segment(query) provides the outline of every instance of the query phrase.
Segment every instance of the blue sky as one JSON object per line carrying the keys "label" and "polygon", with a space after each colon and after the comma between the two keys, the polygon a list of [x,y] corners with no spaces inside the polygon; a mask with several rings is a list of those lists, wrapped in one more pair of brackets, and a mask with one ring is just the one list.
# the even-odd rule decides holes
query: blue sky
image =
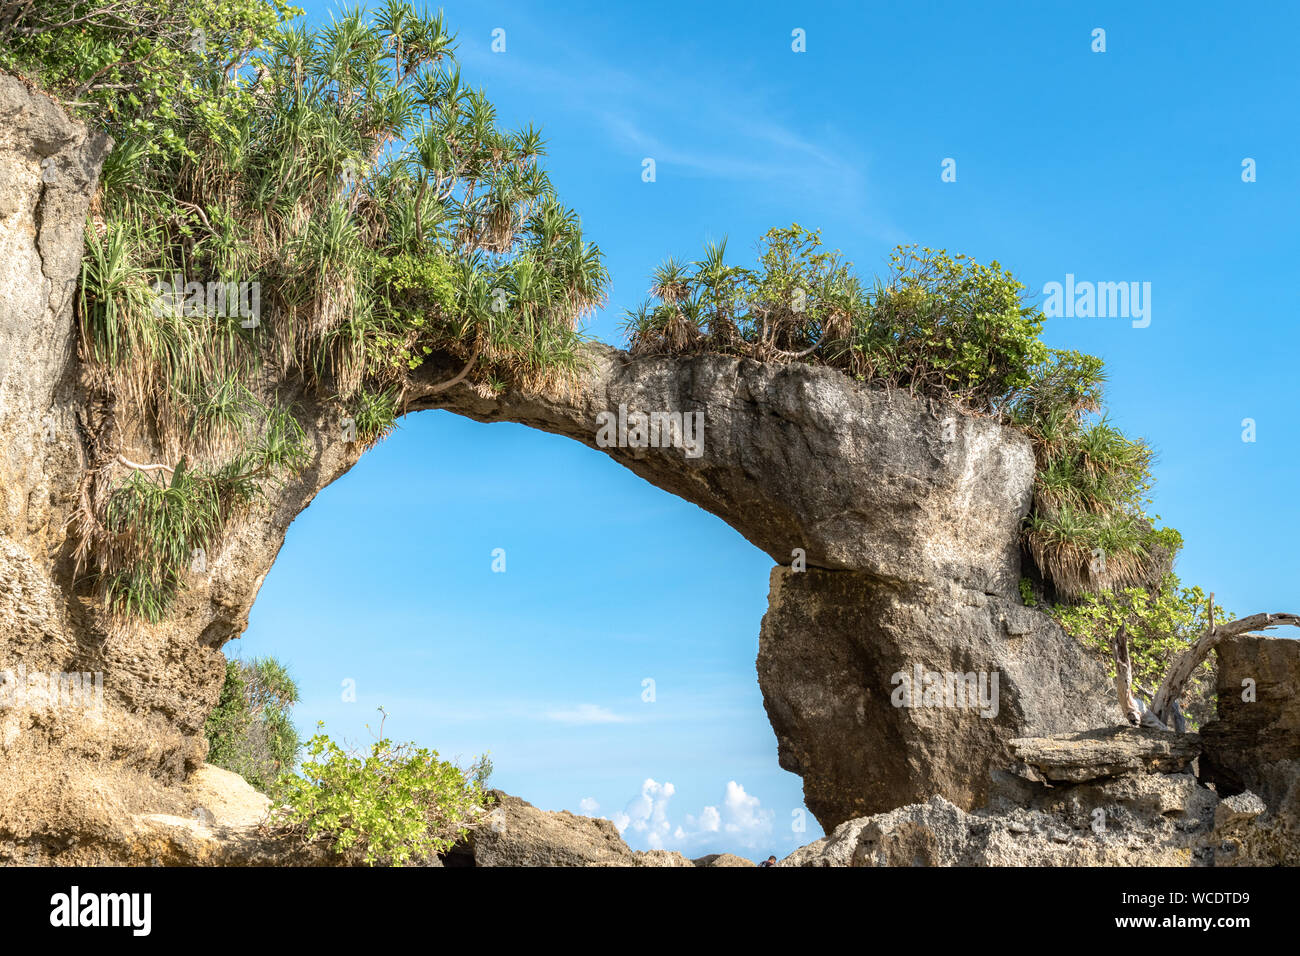
{"label": "blue sky", "polygon": [[[548,167],[564,201],[578,210],[613,274],[609,304],[587,331],[619,344],[622,311],[645,296],[649,271],[668,254],[691,258],[706,239],[728,236],[731,256],[745,262],[765,229],[794,222],[818,229],[865,274],[882,272],[891,246],[909,241],[1002,262],[1035,291],[1072,273],[1080,281],[1151,282],[1151,325],[1136,329],[1127,318],[1056,318],[1046,326],[1049,345],[1082,349],[1107,360],[1112,419],[1158,449],[1156,511],[1188,540],[1177,570],[1236,613],[1300,608],[1291,542],[1300,539],[1295,487],[1300,430],[1290,373],[1300,341],[1295,319],[1300,147],[1291,108],[1300,93],[1293,46],[1300,18],[1294,5],[1052,4],[510,3],[444,3],[467,81],[486,88],[507,127],[537,122],[549,139]],[[363,744],[382,704],[391,715],[385,732],[466,760],[490,750],[497,785],[544,808],[596,813],[616,820],[631,846],[778,856],[821,835],[802,803],[799,778],[780,770],[753,668],[771,561],[716,518],[649,485],[586,446],[512,425],[482,425],[439,412],[413,416],[295,522],[233,655],[273,654],[289,664],[304,690],[297,723]],[[492,549],[506,549],[506,573],[492,573]],[[506,52],[490,52],[493,29],[505,29]],[[1242,161],[1256,160],[1257,182],[1242,182]],[[806,53],[791,51],[793,29],[806,31]],[[656,160],[656,182],[641,181],[644,158]],[[1092,52],[1094,28],[1106,30],[1106,52]],[[946,158],[956,160],[956,182],[940,180]],[[356,703],[341,700],[344,680],[356,681]],[[1256,441],[1242,441],[1244,418],[1255,420]],[[316,20],[332,6],[299,1]],[[654,702],[643,701],[644,679],[654,680]]]}

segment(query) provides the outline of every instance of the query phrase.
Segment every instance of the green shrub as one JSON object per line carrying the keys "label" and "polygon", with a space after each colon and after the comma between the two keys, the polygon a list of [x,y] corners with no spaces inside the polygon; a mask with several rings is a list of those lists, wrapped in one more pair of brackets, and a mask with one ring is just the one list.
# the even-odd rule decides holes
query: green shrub
{"label": "green shrub", "polygon": [[[1202,635],[1208,625],[1206,617],[1206,595],[1199,587],[1183,588],[1176,575],[1169,573],[1157,588],[1131,587],[1094,595],[1083,595],[1074,606],[1057,605],[1052,612],[1064,629],[1094,651],[1108,665],[1110,676],[1114,678],[1112,641],[1122,626],[1128,635],[1134,690],[1150,701],[1177,654]],[[1215,671],[1212,654],[1196,671],[1188,684],[1183,700],[1184,710],[1194,728],[1213,718],[1215,711]],[[1223,624],[1233,616],[1215,607],[1215,624]]]}
{"label": "green shrub", "polygon": [[[147,471],[132,467],[125,478],[108,492],[101,523],[84,537],[97,537],[100,543],[91,556],[107,605],[116,612],[157,622],[167,613],[188,572],[205,573],[208,552],[219,543],[222,528],[231,513],[254,502],[262,492],[261,482],[279,471],[295,468],[306,454],[304,436],[296,420],[281,410],[265,410],[259,427],[239,453],[219,467],[190,468],[184,456],[172,471],[158,467]],[[203,564],[196,567],[198,553],[203,552]]]}
{"label": "green shrub", "polygon": [[484,788],[491,765],[484,758],[467,772],[448,761],[439,760],[436,752],[408,743],[397,745],[383,736],[372,744],[368,753],[347,753],[322,732],[310,738],[300,775],[285,778],[282,825],[309,841],[324,840],[337,853],[356,857],[370,865],[405,865],[445,851],[466,835],[485,804],[487,792]]}
{"label": "green shrub", "polygon": [[241,775],[255,788],[274,797],[279,795],[283,778],[294,767],[301,744],[290,715],[291,708],[300,699],[297,685],[280,662],[268,657],[254,659],[251,663],[228,661],[222,691],[217,705],[206,720],[205,731],[209,746],[207,762]]}
{"label": "green shrub", "polygon": [[725,242],[706,246],[704,258],[690,265],[671,258],[657,269],[652,280],[652,300],[625,314],[630,350],[638,355],[704,349],[740,354],[766,361],[805,361],[838,368],[861,380],[954,400],[975,410],[996,411],[1030,385],[1050,354],[1039,338],[1044,319],[1040,310],[1023,300],[1023,286],[996,263],[988,266],[938,250],[901,245],[892,253],[890,277],[867,291],[839,254],[823,250],[820,234],[797,225],[769,230],[762,238],[758,268],[752,269],[725,264]]}
{"label": "green shrub", "polygon": [[111,132],[118,144],[109,158],[106,174],[111,177],[127,171],[123,158],[138,166],[147,161],[165,163],[186,151],[186,142],[195,128],[216,139],[233,133],[238,117],[252,104],[240,86],[214,82],[222,73],[242,64],[271,36],[279,23],[300,12],[281,0],[137,0],[129,4],[92,0],[0,0],[0,68],[26,73],[46,89],[72,103],[72,109]]}
{"label": "green shrub", "polygon": [[1035,607],[1039,604],[1034,591],[1033,583],[1031,579],[1027,577],[1021,577],[1019,584],[1019,591],[1024,605],[1028,607]]}

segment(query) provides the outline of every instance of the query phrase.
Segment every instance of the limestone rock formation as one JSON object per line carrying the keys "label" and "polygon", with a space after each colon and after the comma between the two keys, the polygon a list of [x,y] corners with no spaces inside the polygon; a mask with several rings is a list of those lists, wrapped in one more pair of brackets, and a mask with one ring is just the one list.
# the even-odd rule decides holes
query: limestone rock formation
{"label": "limestone rock formation", "polygon": [[1202,752],[1199,735],[1121,726],[1043,739],[1016,740],[1011,742],[1013,752],[1032,777],[1043,781],[1077,783],[1121,774],[1130,771],[1174,773],[1184,770]]}
{"label": "limestone rock formation", "polygon": [[[465,384],[438,392],[455,368],[449,357],[428,363],[410,396],[411,409],[441,408],[482,421],[517,421],[596,447],[600,412],[700,412],[705,423],[698,456],[679,448],[600,448],[643,478],[718,515],[784,567],[774,569],[771,608],[763,624],[758,672],[783,765],[805,776],[809,804],[825,826],[939,794],[965,810],[986,799],[989,772],[1010,759],[1010,740],[1106,725],[1115,719],[1102,669],[1045,616],[1018,603],[1020,523],[1030,504],[1034,459],[1024,434],[897,391],[866,388],[833,369],[763,363],[712,354],[634,359],[615,349],[593,344],[588,374],[566,392],[489,394]],[[221,646],[238,635],[292,520],[362,453],[339,432],[339,407],[292,382],[278,391],[279,401],[292,400],[312,451],[308,467],[230,523],[202,572],[192,572],[166,620],[123,626],[107,617],[88,580],[75,574],[67,528],[82,494],[81,478],[106,450],[90,439],[88,425],[108,414],[77,356],[71,296],[82,251],[82,228],[107,143],[88,134],[42,95],[5,76],[0,84],[0,424],[0,670],[103,674],[102,706],[86,712],[9,702],[0,717],[0,843],[56,858],[70,832],[107,838],[112,820],[156,805],[153,786],[178,786],[204,763],[203,722],[219,695],[224,671]],[[920,671],[998,677],[997,714],[984,717],[966,708],[893,706],[894,673]],[[106,434],[137,461],[155,461],[165,453],[145,430],[122,427]]]}
{"label": "limestone rock formation", "polygon": [[1220,642],[1217,648],[1217,719],[1202,727],[1204,775],[1224,794],[1252,793],[1261,799],[1268,812],[1259,819],[1278,858],[1289,865],[1300,864],[1300,640],[1246,634]]}
{"label": "limestone rock formation", "polygon": [[[1090,735],[1065,735],[1053,738],[1017,741],[1013,749],[1056,768],[1062,753],[1070,753],[1071,781],[1044,782],[1040,768],[1021,762],[1013,772],[995,772],[989,806],[970,813],[940,796],[884,813],[846,821],[821,840],[797,850],[778,865],[785,866],[1201,866],[1275,865],[1289,861],[1296,845],[1284,846],[1261,798],[1248,791],[1224,798],[1198,780],[1192,772],[1151,757],[1171,746],[1170,736],[1158,731],[1120,727]],[[1195,746],[1176,748],[1184,755]]]}
{"label": "limestone rock formation", "polygon": [[692,861],[696,867],[755,867],[755,863],[745,858],[728,853],[712,854],[697,858]]}
{"label": "limestone rock formation", "polygon": [[[985,803],[990,770],[1011,761],[1011,740],[1113,723],[1116,717],[1102,675],[1090,657],[1050,619],[1003,595],[944,583],[896,580],[862,572],[776,569],[772,571],[769,607],[761,628],[758,670],[767,712],[778,737],[781,766],[803,776],[806,803],[827,830],[849,819],[920,801],[938,793],[967,810]],[[898,706],[898,689],[915,679],[917,669],[930,673],[987,676],[983,689],[995,706],[984,706],[975,693],[960,701],[936,700],[931,707],[916,693],[908,706]]]}

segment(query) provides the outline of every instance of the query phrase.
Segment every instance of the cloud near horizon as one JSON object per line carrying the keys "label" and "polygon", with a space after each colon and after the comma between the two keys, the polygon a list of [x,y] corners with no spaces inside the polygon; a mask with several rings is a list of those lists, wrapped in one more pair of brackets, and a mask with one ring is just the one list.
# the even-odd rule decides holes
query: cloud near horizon
{"label": "cloud near horizon", "polygon": [[[642,784],[640,793],[629,801],[625,809],[609,817],[626,840],[629,834],[640,837],[650,849],[710,850],[723,840],[729,845],[757,849],[771,844],[775,811],[762,808],[758,797],[748,794],[740,783],[728,780],[721,806],[705,806],[698,815],[686,814],[682,823],[674,826],[669,818],[669,802],[677,790],[671,782],[660,783],[649,777]],[[598,808],[594,800],[586,797],[580,805]]]}

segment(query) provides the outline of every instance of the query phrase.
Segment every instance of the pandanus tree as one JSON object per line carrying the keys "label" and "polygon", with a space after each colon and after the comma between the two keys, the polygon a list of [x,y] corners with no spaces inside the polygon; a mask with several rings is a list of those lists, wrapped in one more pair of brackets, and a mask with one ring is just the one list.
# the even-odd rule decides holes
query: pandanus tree
{"label": "pandanus tree", "polygon": [[[546,147],[537,129],[502,130],[489,98],[463,81],[447,24],[401,0],[387,0],[372,14],[348,9],[317,30],[277,0],[148,0],[125,19],[118,3],[58,0],[49,4],[0,2],[0,33],[12,42],[6,65],[38,64],[42,82],[117,140],[104,170],[78,303],[83,369],[105,414],[87,424],[97,456],[88,472],[76,527],[78,560],[118,612],[157,618],[165,612],[191,553],[215,542],[233,510],[254,506],[263,482],[283,480],[308,460],[295,401],[332,404],[364,444],[385,433],[413,393],[466,381],[480,389],[547,388],[579,371],[582,361],[580,321],[602,301],[608,277],[599,249],[584,239],[578,218],[561,204],[541,163]],[[255,311],[210,308],[213,287],[256,287]],[[126,43],[141,59],[123,53],[122,25],[129,20],[143,35]],[[103,51],[86,42],[85,30],[98,37],[116,65],[102,71]]]}

